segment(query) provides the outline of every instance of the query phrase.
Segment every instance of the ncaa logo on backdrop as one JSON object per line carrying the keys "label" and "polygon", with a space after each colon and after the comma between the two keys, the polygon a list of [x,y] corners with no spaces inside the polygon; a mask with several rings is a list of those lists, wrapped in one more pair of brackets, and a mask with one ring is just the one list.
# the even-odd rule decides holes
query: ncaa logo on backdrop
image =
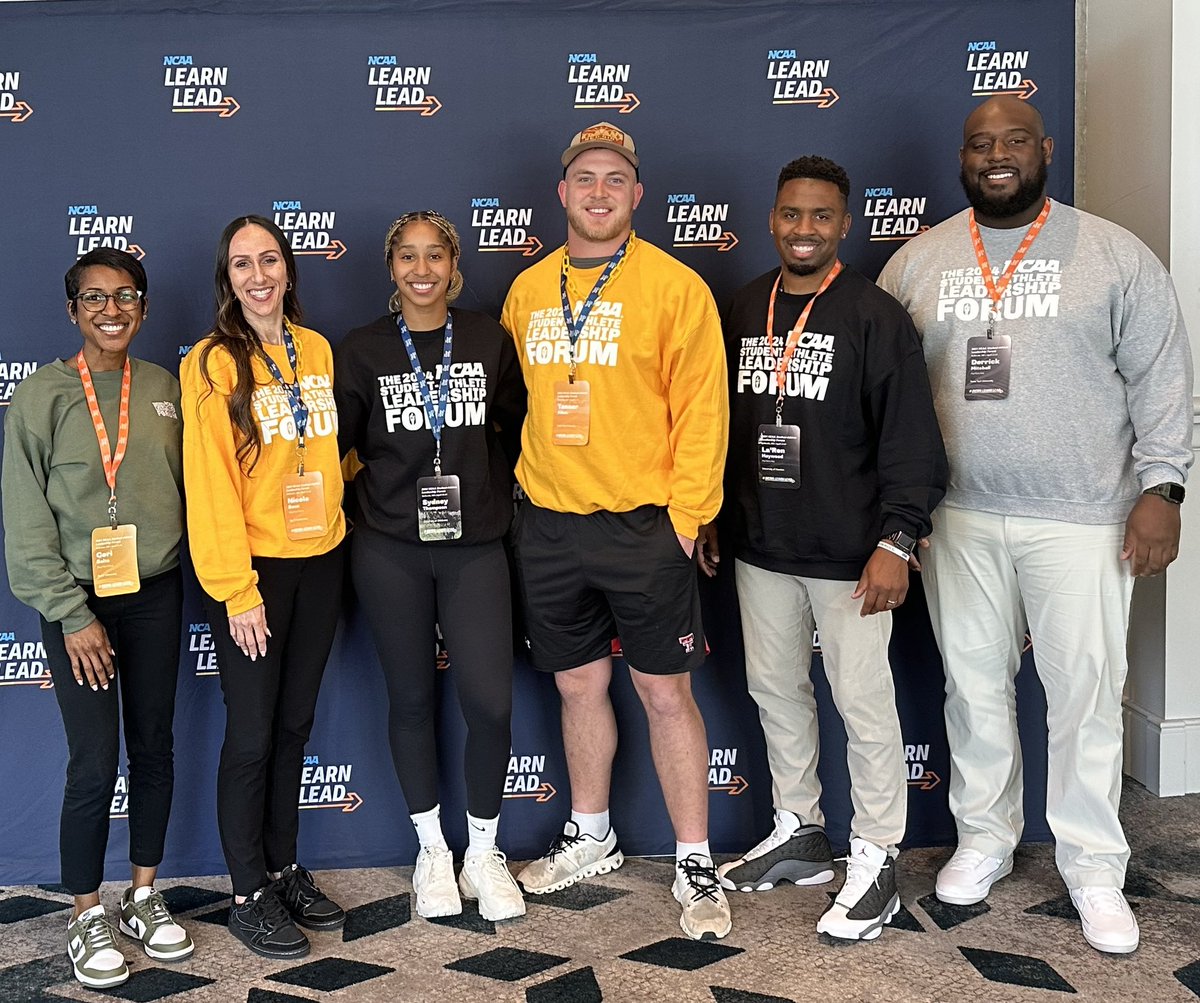
{"label": "ncaa logo on backdrop", "polygon": [[504,207],[498,197],[473,197],[470,202],[471,210],[471,225],[477,236],[477,250],[484,252],[518,252],[525,257],[536,256],[544,247],[539,238],[529,231],[533,223],[533,209],[529,207]]}
{"label": "ncaa logo on backdrop", "polygon": [[767,79],[772,82],[772,105],[814,105],[821,109],[828,109],[840,99],[839,93],[825,83],[830,71],[830,59],[797,58],[797,49],[768,49]]}
{"label": "ncaa logo on backdrop", "polygon": [[735,772],[738,753],[738,748],[714,748],[710,750],[708,777],[708,790],[714,793],[723,793],[729,796],[739,796],[748,789],[749,783],[743,776]]}
{"label": "ncaa logo on backdrop", "polygon": [[729,210],[729,203],[700,202],[694,193],[672,193],[667,195],[666,221],[673,226],[673,247],[714,248],[720,252],[727,252],[737,245],[738,239],[734,233],[725,228]]}
{"label": "ncaa logo on backdrop", "polygon": [[340,240],[333,238],[332,234],[336,221],[336,211],[305,211],[300,200],[275,200],[273,204],[273,221],[285,234],[295,255],[316,255],[328,260],[336,260],[343,256],[348,247]]}
{"label": "ncaa logo on backdrop", "polygon": [[1029,50],[1006,50],[1000,48],[995,40],[968,41],[966,48],[966,70],[971,77],[972,95],[978,97],[986,97],[1004,94],[1011,94],[1025,100],[1030,98],[1039,90],[1033,80],[1026,76],[1029,58]]}
{"label": "ncaa logo on backdrop", "polygon": [[[8,406],[18,384],[37,369],[37,361],[16,361],[6,360],[0,353],[0,407]],[[6,636],[9,642],[13,640],[11,632],[0,633],[0,645],[4,642]]]}
{"label": "ncaa logo on backdrop", "polygon": [[318,755],[305,755],[303,764],[298,808],[303,809],[329,809],[338,810],[342,813],[354,813],[363,803],[363,798],[350,788],[352,781],[353,765],[349,763],[333,764],[322,764]]}
{"label": "ncaa logo on backdrop", "polygon": [[18,99],[17,94],[20,84],[20,71],[8,71],[0,70],[0,119],[15,123],[24,122],[33,113],[33,109],[26,101]]}
{"label": "ncaa logo on backdrop", "polygon": [[941,781],[940,776],[926,767],[930,753],[930,744],[905,744],[905,766],[908,785],[919,790],[928,791],[939,785]]}
{"label": "ncaa logo on backdrop", "polygon": [[145,255],[144,249],[131,241],[134,227],[134,218],[133,214],[110,215],[100,214],[97,206],[93,204],[68,205],[68,234],[75,238],[74,250],[77,258],[96,248],[107,247],[127,251],[140,261]]}
{"label": "ncaa logo on backdrop", "polygon": [[556,795],[557,791],[549,782],[542,780],[546,759],[545,755],[510,755],[502,796],[506,799],[530,799],[539,804],[546,803]]}
{"label": "ncaa logo on backdrop", "polygon": [[42,689],[52,689],[53,685],[42,640],[31,641],[18,639],[16,631],[0,631],[0,686],[32,686]]}
{"label": "ncaa logo on backdrop", "polygon": [[629,81],[631,64],[601,62],[595,52],[576,52],[567,55],[567,82],[573,86],[573,107],[577,109],[600,110],[616,109],[619,114],[628,114],[634,111],[641,103],[635,94],[625,88]]}
{"label": "ncaa logo on backdrop", "polygon": [[216,650],[209,623],[191,623],[188,627],[188,643],[187,648],[189,656],[195,656],[195,664],[194,673],[197,678],[210,677],[219,675]]}
{"label": "ncaa logo on backdrop", "polygon": [[434,116],[443,106],[437,97],[427,91],[431,81],[431,66],[407,66],[399,64],[396,55],[387,55],[371,55],[367,56],[368,74],[368,86],[372,89],[375,112],[415,112],[424,117]]}
{"label": "ncaa logo on backdrop", "polygon": [[163,55],[164,85],[169,91],[171,96],[170,108],[173,113],[212,113],[223,119],[233,117],[240,108],[240,104],[223,90],[228,84],[228,66],[197,65],[191,55]]}
{"label": "ncaa logo on backdrop", "polygon": [[927,197],[896,196],[893,187],[866,187],[863,216],[870,220],[870,241],[905,241],[930,227],[921,221],[927,205]]}

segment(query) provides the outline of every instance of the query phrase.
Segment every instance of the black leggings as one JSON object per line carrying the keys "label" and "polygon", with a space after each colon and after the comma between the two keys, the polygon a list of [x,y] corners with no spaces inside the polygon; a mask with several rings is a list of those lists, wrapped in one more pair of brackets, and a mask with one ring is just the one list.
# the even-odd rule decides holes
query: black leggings
{"label": "black leggings", "polygon": [[228,716],[217,776],[218,827],[235,895],[248,896],[268,882],[268,871],[277,872],[296,861],[299,800],[304,747],[311,732],[320,685],[341,609],[344,548],[340,545],[325,554],[306,558],[252,558],[271,636],[267,642],[267,655],[252,661],[232,642],[225,605],[205,596]]}
{"label": "black leggings", "polygon": [[123,723],[129,767],[129,856],[134,866],[157,867],[161,862],[173,791],[173,720],[178,669],[182,603],[181,573],[178,568],[142,581],[140,590],[134,594],[97,598],[86,583],[80,583],[89,595],[88,605],[103,626],[116,655],[117,676],[105,691],[76,683],[64,643],[61,623],[41,621],[43,639],[67,738],[69,754],[60,825],[61,882],[74,896],[95,893],[102,881],[119,752],[119,730]]}
{"label": "black leggings", "polygon": [[450,669],[467,727],[465,770],[468,812],[481,819],[498,816],[511,743],[512,665],[511,599],[509,570],[501,541],[468,546],[404,543],[359,527],[352,536],[351,563],[355,591],[370,623],[389,694],[389,736],[394,765],[410,814],[424,813],[439,803],[437,788],[435,622],[440,625],[450,660]]}

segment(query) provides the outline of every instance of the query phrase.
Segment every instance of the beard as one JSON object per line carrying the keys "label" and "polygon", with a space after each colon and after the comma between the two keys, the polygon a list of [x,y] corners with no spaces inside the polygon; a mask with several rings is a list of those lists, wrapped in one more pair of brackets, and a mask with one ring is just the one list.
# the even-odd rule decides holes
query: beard
{"label": "beard", "polygon": [[600,219],[590,216],[585,210],[572,207],[567,210],[568,223],[578,236],[590,242],[599,243],[607,243],[623,235],[629,228],[632,216],[618,211]]}
{"label": "beard", "polygon": [[984,193],[982,186],[977,177],[969,177],[965,170],[960,172],[960,182],[971,206],[978,212],[992,218],[1003,219],[1019,215],[1035,205],[1044,195],[1047,178],[1047,167],[1042,161],[1033,175],[1022,181],[1018,188],[1010,195],[1002,197],[990,197]]}
{"label": "beard", "polygon": [[798,277],[805,277],[814,274],[820,269],[821,265],[817,264],[808,264],[800,265],[789,263],[784,265],[789,273]]}

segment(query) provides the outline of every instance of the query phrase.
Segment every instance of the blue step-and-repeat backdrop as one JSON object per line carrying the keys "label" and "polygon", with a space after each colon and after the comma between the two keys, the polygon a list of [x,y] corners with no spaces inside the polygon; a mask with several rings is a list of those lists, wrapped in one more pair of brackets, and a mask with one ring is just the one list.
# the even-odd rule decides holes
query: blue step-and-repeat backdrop
{"label": "blue step-and-repeat backdrop", "polygon": [[[0,13],[0,406],[34,367],[77,350],[77,335],[64,313],[62,275],[78,255],[99,245],[127,248],[146,265],[153,307],[134,352],[173,370],[212,318],[212,258],[220,229],[238,213],[268,214],[287,232],[298,255],[306,321],[333,340],[384,311],[390,289],[382,248],[387,225],[401,211],[433,206],[455,221],[463,237],[464,305],[497,314],[512,277],[564,240],[558,157],[573,132],[602,118],[617,122],[636,138],[646,192],[634,225],[708,279],[719,302],[776,261],[766,225],[778,169],[798,154],[827,154],[849,169],[854,223],[842,257],[873,276],[901,242],[961,208],[957,155],[964,115],[987,94],[1010,93],[1034,100],[1057,142],[1050,194],[1071,200],[1074,89],[1074,0],[936,0],[837,2],[438,2],[98,3],[8,3]],[[387,750],[385,689],[363,617],[350,599],[332,656],[308,753],[302,793],[301,859],[312,868],[411,863],[417,846]],[[66,746],[34,614],[0,586],[0,883],[57,881],[57,840]],[[703,591],[711,657],[694,679],[711,746],[711,835],[717,851],[744,850],[770,829],[771,787],[756,710],[746,694],[736,598],[728,573]],[[163,874],[221,873],[225,869],[215,828],[215,772],[224,714],[211,633],[192,580],[186,599],[176,731],[176,793]],[[897,615],[892,655],[909,764],[910,845],[952,842],[940,663],[918,586]],[[515,860],[540,853],[570,807],[554,685],[517,658],[513,737],[499,843]],[[638,855],[671,851],[674,842],[650,760],[643,713],[623,672],[613,688],[621,729],[611,807],[624,849]],[[1018,687],[1027,776],[1028,838],[1044,838],[1044,702],[1027,656]],[[842,727],[831,705],[818,654],[813,664],[822,710],[822,769],[831,837],[845,846],[850,809]],[[464,845],[461,719],[451,686],[442,686],[443,813],[452,844]],[[123,770],[114,790],[108,877],[125,873],[127,784]]]}

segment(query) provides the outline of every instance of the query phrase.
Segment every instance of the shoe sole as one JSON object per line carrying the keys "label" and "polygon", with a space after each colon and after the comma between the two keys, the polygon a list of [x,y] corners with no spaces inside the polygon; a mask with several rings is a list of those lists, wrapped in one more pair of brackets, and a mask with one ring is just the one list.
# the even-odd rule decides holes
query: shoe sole
{"label": "shoe sole", "polygon": [[421,908],[419,904],[416,907],[417,915],[425,919],[443,918],[461,915],[462,911],[462,903],[459,901],[456,908],[437,911],[426,911]]}
{"label": "shoe sole", "polygon": [[194,943],[182,951],[164,951],[153,948],[142,940],[141,936],[128,926],[122,917],[117,924],[120,932],[138,942],[147,956],[155,960],[170,962],[183,960],[191,956],[194,952]]}
{"label": "shoe sole", "polygon": [[859,922],[865,924],[860,930],[844,930],[836,932],[822,926],[823,918],[817,922],[817,932],[825,934],[836,939],[850,941],[868,941],[876,939],[881,935],[884,926],[898,913],[900,906],[900,900],[898,894],[893,896],[888,905],[880,916],[868,921],[860,921],[846,920],[850,923]]}
{"label": "shoe sole", "polygon": [[294,914],[289,913],[291,919],[294,924],[308,930],[321,931],[330,931],[340,929],[344,926],[345,920],[345,915],[333,921],[315,921],[307,919],[303,919]]}
{"label": "shoe sole", "polygon": [[1084,930],[1083,935],[1085,940],[1091,947],[1099,952],[1109,954],[1127,954],[1132,953],[1137,950],[1141,939],[1130,944],[1127,942],[1120,944],[1105,943],[1094,939]]}
{"label": "shoe sole", "polygon": [[991,876],[987,880],[982,892],[966,894],[940,888],[935,885],[935,895],[938,900],[947,904],[965,906],[977,904],[985,900],[996,882],[1011,874],[1013,863],[1010,858]]}
{"label": "shoe sole", "polygon": [[255,954],[268,959],[291,959],[305,956],[309,954],[312,946],[307,942],[295,949],[262,948],[243,939],[231,930],[230,934],[240,943]]}
{"label": "shoe sole", "polygon": [[782,881],[789,881],[798,886],[807,886],[827,883],[833,879],[834,872],[831,866],[817,865],[820,869],[813,871],[812,866],[795,861],[781,861],[758,878],[738,880],[727,877],[736,867],[724,873],[719,872],[720,884],[727,890],[734,890],[745,892],[768,891]]}
{"label": "shoe sole", "polygon": [[624,856],[618,849],[615,853],[581,869],[563,880],[540,888],[533,888],[525,885],[517,878],[518,884],[526,894],[542,895],[562,890],[584,879],[609,873],[621,867],[624,862]]}
{"label": "shoe sole", "polygon": [[107,988],[125,983],[129,979],[130,973],[128,968],[121,974],[105,978],[97,978],[83,974],[75,962],[72,962],[74,976],[84,986],[90,988]]}

